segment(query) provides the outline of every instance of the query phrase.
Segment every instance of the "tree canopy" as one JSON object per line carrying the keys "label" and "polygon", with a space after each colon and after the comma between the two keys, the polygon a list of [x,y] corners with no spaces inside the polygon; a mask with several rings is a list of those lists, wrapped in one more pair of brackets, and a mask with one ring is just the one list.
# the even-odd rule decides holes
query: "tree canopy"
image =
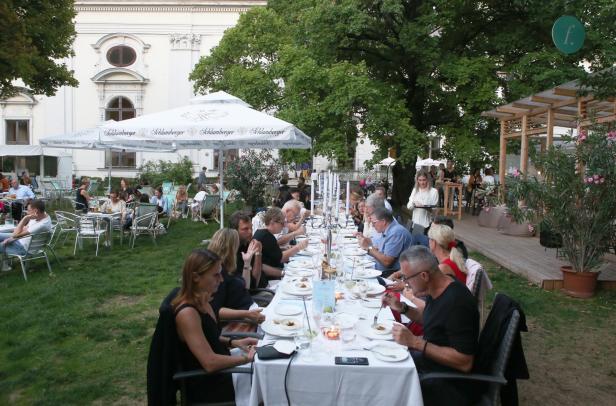
{"label": "tree canopy", "polygon": [[[480,162],[486,153],[496,152],[498,143],[498,123],[481,117],[480,112],[566,81],[586,77],[582,61],[594,72],[610,67],[616,59],[615,25],[616,5],[608,0],[589,2],[578,0],[522,0],[471,2],[460,0],[431,0],[427,1],[375,0],[270,0],[266,8],[255,8],[242,15],[237,25],[226,32],[219,45],[200,61],[191,75],[196,91],[225,90],[244,99],[256,108],[274,111],[279,117],[292,122],[313,138],[313,153],[336,159],[341,165],[351,164],[359,131],[369,137],[378,147],[376,159],[385,157],[388,148],[395,148],[398,160],[394,169],[394,204],[404,204],[412,189],[415,157],[426,154],[429,134],[446,137],[445,154],[459,162]],[[551,25],[562,14],[576,15],[585,25],[587,32],[584,48],[572,55],[561,54],[551,42]],[[285,152],[283,158],[298,159],[297,152]]]}
{"label": "tree canopy", "polygon": [[59,64],[58,60],[72,55],[71,47],[75,36],[73,19],[75,15],[72,0],[3,0],[0,4],[0,98],[5,98],[15,93],[14,80],[21,79],[32,93],[50,96],[62,85],[78,86],[78,82],[73,78],[72,73],[64,64]]}

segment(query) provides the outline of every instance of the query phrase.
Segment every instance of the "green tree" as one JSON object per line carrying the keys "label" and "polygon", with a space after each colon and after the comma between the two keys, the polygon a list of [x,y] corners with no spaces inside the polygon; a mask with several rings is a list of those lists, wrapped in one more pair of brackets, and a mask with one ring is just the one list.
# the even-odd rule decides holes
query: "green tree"
{"label": "green tree", "polygon": [[185,156],[177,162],[159,160],[157,161],[148,161],[146,162],[138,168],[139,174],[139,180],[143,181],[152,186],[157,187],[161,186],[163,182],[170,181],[180,185],[180,184],[187,185],[192,182],[193,170],[193,165],[189,158]]}
{"label": "green tree", "polygon": [[[616,58],[615,27],[616,7],[612,1],[550,0],[521,0],[473,2],[457,0],[406,1],[396,0],[297,0],[293,1],[269,0],[267,8],[255,8],[241,16],[237,26],[227,31],[219,45],[197,65],[191,76],[197,91],[226,90],[243,98],[257,108],[275,111],[277,115],[294,123],[313,138],[313,153],[335,158],[344,165],[350,165],[358,132],[362,131],[378,146],[377,157],[384,157],[388,148],[395,148],[399,160],[393,169],[394,179],[393,199],[395,205],[405,204],[413,184],[415,158],[428,152],[428,133],[443,136],[447,139],[446,156],[468,163],[480,162],[497,150],[498,140],[497,122],[480,117],[482,111],[572,79],[586,77],[580,61],[586,61],[592,70],[598,71],[610,66]],[[551,43],[551,24],[562,14],[574,14],[585,23],[588,34],[584,48],[574,55],[562,55]]]}
{"label": "green tree", "polygon": [[61,85],[78,86],[77,82],[65,64],[61,64],[57,61],[72,55],[72,44],[75,36],[74,21],[75,13],[72,0],[3,0],[0,4],[0,98],[7,98],[16,92],[12,82],[20,78],[34,94],[44,94],[51,97]]}

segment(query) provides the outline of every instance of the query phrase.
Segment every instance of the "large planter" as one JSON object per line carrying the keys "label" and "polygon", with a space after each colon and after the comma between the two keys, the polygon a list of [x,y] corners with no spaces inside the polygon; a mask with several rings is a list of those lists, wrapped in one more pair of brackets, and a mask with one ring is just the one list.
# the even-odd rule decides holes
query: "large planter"
{"label": "large planter", "polygon": [[571,266],[562,266],[561,271],[563,274],[563,291],[570,296],[578,298],[589,298],[593,296],[595,292],[598,278],[600,272],[574,272]]}
{"label": "large planter", "polygon": [[505,214],[507,209],[506,206],[497,206],[495,207],[484,207],[481,211],[478,217],[478,225],[482,227],[497,228],[501,219]]}
{"label": "large planter", "polygon": [[519,224],[514,221],[510,216],[504,215],[499,224],[499,229],[506,235],[522,237],[530,237],[534,236],[535,232],[534,226],[528,222],[524,222]]}

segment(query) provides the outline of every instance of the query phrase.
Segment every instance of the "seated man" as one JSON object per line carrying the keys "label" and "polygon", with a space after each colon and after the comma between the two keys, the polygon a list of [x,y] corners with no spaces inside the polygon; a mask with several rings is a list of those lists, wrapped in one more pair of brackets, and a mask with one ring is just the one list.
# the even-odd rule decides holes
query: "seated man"
{"label": "seated man", "polygon": [[11,234],[7,233],[0,233],[0,253],[23,255],[27,253],[31,239],[31,237],[25,238],[21,238],[29,235],[33,235],[38,233],[51,231],[52,226],[51,219],[45,212],[45,206],[43,200],[34,200],[29,203],[26,216],[24,216]]}
{"label": "seated man", "polygon": [[360,247],[367,250],[368,255],[372,256],[376,262],[375,269],[382,271],[382,276],[387,277],[400,269],[400,264],[398,259],[401,253],[411,245],[412,238],[410,232],[404,227],[394,221],[392,213],[388,211],[384,206],[373,210],[371,217],[371,221],[374,228],[377,232],[382,234],[381,237],[372,239],[368,237],[358,236]]}
{"label": "seated man", "polygon": [[387,199],[386,192],[386,190],[384,186],[377,186],[374,193],[379,197],[383,199],[385,208],[391,212],[393,212],[393,209],[391,205]]}
{"label": "seated man", "polygon": [[193,216],[193,221],[198,221],[198,217],[200,208],[200,204],[205,200],[207,194],[205,190],[205,187],[202,187],[198,193],[194,196],[193,201],[191,204],[191,209]]}
{"label": "seated man", "polygon": [[[410,349],[419,373],[456,371],[470,372],[473,366],[479,332],[479,316],[476,302],[469,290],[459,282],[442,273],[439,269],[438,261],[427,247],[419,246],[412,246],[401,254],[400,261],[404,281],[409,285],[415,296],[427,297],[425,302],[411,298],[416,307],[410,307],[405,303],[401,303],[394,294],[386,294],[383,298],[384,304],[415,321],[423,323],[424,329],[423,338],[414,335],[404,325],[396,324],[392,328],[394,340]],[[422,392],[425,405],[448,404],[457,405],[468,404],[470,399],[469,393],[470,385],[464,382],[439,380],[422,381]]]}
{"label": "seated man", "polygon": [[22,217],[23,205],[28,203],[29,200],[36,198],[33,192],[29,187],[24,185],[20,185],[17,178],[13,178],[11,182],[11,186],[8,192],[9,196],[13,196],[16,201],[12,202],[11,208],[12,212],[12,216],[14,219],[19,221]]}
{"label": "seated man", "polygon": [[262,245],[260,241],[253,239],[251,216],[243,212],[237,211],[230,216],[229,227],[238,231],[240,243],[236,258],[236,273],[244,276],[247,270],[250,276],[246,282],[246,286],[250,288],[256,288],[259,284],[261,276],[261,270],[262,264],[261,257]]}

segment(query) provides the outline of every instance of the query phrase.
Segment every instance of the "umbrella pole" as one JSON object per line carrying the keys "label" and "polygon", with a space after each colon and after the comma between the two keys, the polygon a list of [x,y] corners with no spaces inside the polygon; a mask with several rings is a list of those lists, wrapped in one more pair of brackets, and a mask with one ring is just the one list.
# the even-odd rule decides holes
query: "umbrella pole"
{"label": "umbrella pole", "polygon": [[224,185],[223,162],[224,162],[223,155],[223,149],[219,149],[218,163],[219,169],[219,178],[220,186],[219,190],[220,196],[220,230],[224,227],[223,223],[224,219]]}
{"label": "umbrella pole", "polygon": [[112,158],[112,154],[111,149],[108,148],[107,150],[109,158],[110,158],[108,170],[108,194],[112,193],[111,192],[111,177],[112,163],[113,159]]}

